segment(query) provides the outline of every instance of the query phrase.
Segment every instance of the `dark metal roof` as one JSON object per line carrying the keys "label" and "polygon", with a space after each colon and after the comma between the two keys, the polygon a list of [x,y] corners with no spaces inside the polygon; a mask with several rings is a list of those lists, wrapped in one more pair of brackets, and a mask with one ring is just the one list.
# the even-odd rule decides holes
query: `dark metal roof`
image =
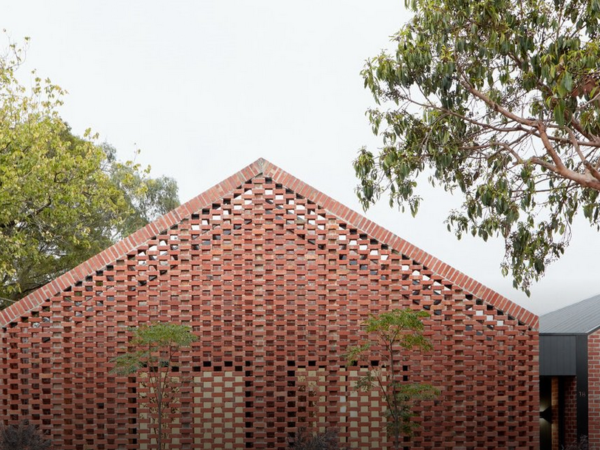
{"label": "dark metal roof", "polygon": [[598,295],[565,307],[547,314],[540,316],[539,327],[540,334],[588,334],[600,328],[600,295]]}

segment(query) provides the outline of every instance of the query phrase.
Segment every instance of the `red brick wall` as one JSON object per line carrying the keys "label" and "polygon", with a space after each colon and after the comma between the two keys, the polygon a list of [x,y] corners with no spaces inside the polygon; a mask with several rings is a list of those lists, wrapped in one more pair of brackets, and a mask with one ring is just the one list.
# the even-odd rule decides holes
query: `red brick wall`
{"label": "red brick wall", "polygon": [[559,380],[557,377],[553,377],[551,383],[551,397],[552,423],[551,427],[552,439],[552,450],[559,450],[559,422],[560,418],[559,401]]}
{"label": "red brick wall", "polygon": [[589,440],[590,448],[600,448],[600,428],[598,425],[600,422],[600,330],[588,335],[588,388]]}
{"label": "red brick wall", "polygon": [[435,349],[426,355],[408,355],[401,368],[409,381],[430,383],[442,390],[439,399],[420,405],[417,420],[421,425],[410,448],[480,448],[537,449],[539,441],[538,334],[526,325],[429,270],[420,263],[359,230],[314,203],[267,178],[256,177],[217,202],[186,219],[73,286],[51,296],[40,306],[21,308],[25,312],[0,333],[0,417],[15,422],[26,417],[51,434],[58,449],[128,449],[149,448],[147,409],[138,403],[142,379],[112,375],[109,360],[128,346],[128,327],[159,320],[190,325],[200,340],[179,356],[178,375],[183,383],[172,432],[173,445],[180,450],[203,448],[285,448],[289,436],[300,426],[338,428],[342,439],[357,448],[379,449],[386,445],[382,404],[377,394],[358,394],[352,386],[359,373],[345,367],[344,353],[363,338],[359,326],[371,314],[394,308],[424,309],[432,313],[425,326]]}
{"label": "red brick wall", "polygon": [[564,410],[565,418],[565,443],[567,446],[574,445],[577,441],[577,390],[576,377],[567,377],[565,380],[565,412]]}

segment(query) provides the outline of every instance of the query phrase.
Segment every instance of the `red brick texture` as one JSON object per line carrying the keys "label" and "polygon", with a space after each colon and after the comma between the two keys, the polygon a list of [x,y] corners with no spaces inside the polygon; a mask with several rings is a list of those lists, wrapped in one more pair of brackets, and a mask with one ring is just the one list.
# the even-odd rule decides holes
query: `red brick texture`
{"label": "red brick texture", "polygon": [[413,449],[437,448],[538,449],[539,439],[538,350],[537,317],[265,161],[259,161],[0,313],[0,418],[13,422],[26,418],[49,432],[58,449],[128,449],[149,448],[148,413],[138,399],[144,383],[139,377],[116,377],[109,360],[127,348],[129,327],[158,320],[190,325],[200,340],[182,352],[176,365],[182,385],[171,435],[173,449],[283,448],[299,426],[339,429],[340,437],[356,449],[387,448],[381,399],[374,393],[357,393],[353,386],[362,368],[345,368],[344,353],[364,338],[360,324],[370,315],[396,307],[430,311],[425,326],[435,350],[423,355],[408,355],[400,368],[406,380],[430,383],[442,391],[439,399],[417,406],[419,430],[408,445]]}
{"label": "red brick texture", "polygon": [[551,427],[552,450],[560,450],[559,441],[560,438],[559,433],[559,416],[560,412],[559,405],[559,380],[557,377],[553,377],[551,383],[551,408],[553,421]]}
{"label": "red brick texture", "polygon": [[577,382],[576,377],[566,377],[565,382],[565,442],[567,446],[574,446],[577,442]]}
{"label": "red brick texture", "polygon": [[590,448],[600,448],[600,417],[600,330],[598,330],[588,336],[588,392],[589,442]]}

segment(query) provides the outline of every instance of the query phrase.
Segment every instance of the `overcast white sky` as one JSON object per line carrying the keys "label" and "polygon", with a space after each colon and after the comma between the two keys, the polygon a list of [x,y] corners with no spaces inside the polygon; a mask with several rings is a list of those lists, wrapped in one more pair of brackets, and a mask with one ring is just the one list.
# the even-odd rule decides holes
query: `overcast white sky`
{"label": "overcast white sky", "polygon": [[[252,1],[211,0],[185,1],[62,0],[58,1],[0,0],[0,28],[5,28],[15,42],[27,36],[31,37],[25,69],[37,68],[38,73],[69,91],[62,114],[78,134],[90,127],[118,149],[121,159],[130,159],[136,148],[143,150],[137,161],[151,166],[153,175],[168,175],[178,180],[181,202],[188,200],[262,156],[309,184],[354,209],[361,211],[353,191],[356,184],[351,163],[361,146],[378,147],[363,112],[373,103],[359,74],[366,58],[389,46],[389,38],[407,19],[402,0]],[[431,189],[422,182],[425,201],[416,219],[388,207],[385,201],[368,212],[367,217],[539,315],[600,293],[595,256],[600,254],[600,236],[582,221],[575,228],[573,241],[565,256],[549,269],[544,280],[534,286],[531,299],[511,288],[511,280],[502,278],[499,267],[503,254],[503,241],[487,242],[471,239],[456,240],[443,223],[450,206],[459,204],[459,199]]]}

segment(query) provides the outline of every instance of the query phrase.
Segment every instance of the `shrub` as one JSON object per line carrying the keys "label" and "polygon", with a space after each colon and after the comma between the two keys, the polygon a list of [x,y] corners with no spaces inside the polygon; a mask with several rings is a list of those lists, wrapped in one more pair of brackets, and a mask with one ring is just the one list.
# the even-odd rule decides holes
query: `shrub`
{"label": "shrub", "polygon": [[328,430],[324,432],[314,434],[305,428],[299,428],[296,437],[290,444],[289,448],[296,450],[346,450],[350,448],[340,446],[338,434],[336,430]]}
{"label": "shrub", "polygon": [[566,447],[562,447],[563,450],[590,450],[589,444],[588,441],[587,436],[583,436],[579,442],[573,442],[567,446]]}
{"label": "shrub", "polygon": [[30,424],[25,419],[16,426],[6,426],[2,423],[0,423],[0,450],[44,450],[49,448],[51,444],[51,441],[44,438],[40,431],[35,426]]}

